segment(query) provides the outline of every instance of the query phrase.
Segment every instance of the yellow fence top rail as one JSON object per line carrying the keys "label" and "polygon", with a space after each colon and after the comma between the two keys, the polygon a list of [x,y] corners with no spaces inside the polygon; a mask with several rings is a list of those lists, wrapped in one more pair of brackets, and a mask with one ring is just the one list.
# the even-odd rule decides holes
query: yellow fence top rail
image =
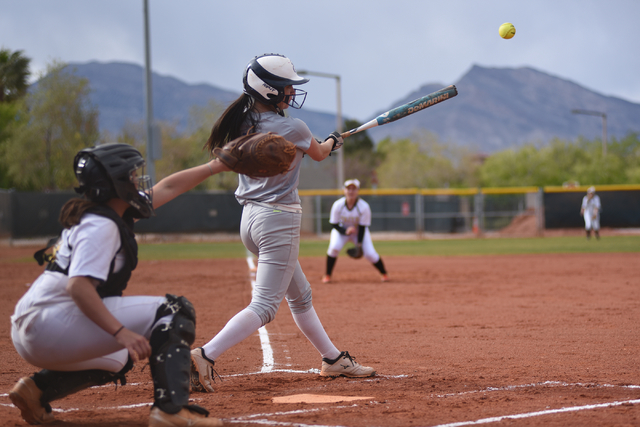
{"label": "yellow fence top rail", "polygon": [[482,194],[515,194],[532,193],[536,193],[539,191],[539,187],[535,187],[529,186],[531,187],[503,187],[485,188],[481,188]]}
{"label": "yellow fence top rail", "polygon": [[[542,188],[543,192],[548,193],[573,192],[586,192],[590,186],[583,185],[583,186],[568,187],[564,186],[553,186],[537,187],[533,186],[517,187],[498,187],[476,188],[449,188],[427,189],[411,188],[393,189],[389,188],[381,189],[360,189],[360,195],[414,195],[419,194],[427,196],[440,195],[456,195],[460,196],[480,194],[491,195],[537,193]],[[316,189],[314,190],[299,190],[299,196],[343,196],[343,189]],[[636,191],[640,190],[640,184],[623,184],[619,185],[595,185],[596,191]]]}
{"label": "yellow fence top rail", "polygon": [[[640,190],[640,185],[636,184],[622,184],[618,185],[595,185],[596,192],[601,191],[635,191]],[[586,193],[587,189],[591,186],[584,185],[579,186],[570,187],[560,186],[547,186],[543,187],[543,191],[548,193],[571,192],[582,192]]]}

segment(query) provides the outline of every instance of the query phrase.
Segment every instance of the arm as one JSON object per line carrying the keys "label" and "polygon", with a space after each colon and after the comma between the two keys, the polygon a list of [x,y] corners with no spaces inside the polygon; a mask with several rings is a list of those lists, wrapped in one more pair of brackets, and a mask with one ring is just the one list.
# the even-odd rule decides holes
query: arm
{"label": "arm", "polygon": [[75,276],[70,278],[66,288],[71,297],[82,312],[84,314],[97,325],[108,333],[115,336],[116,341],[128,350],[131,357],[134,361],[148,358],[151,353],[151,347],[145,337],[125,328],[119,329],[123,326],[107,308],[98,294],[96,290],[97,280],[84,276]]}
{"label": "arm", "polygon": [[174,173],[161,180],[152,188],[153,194],[153,205],[154,209],[159,207],[172,200],[176,197],[192,189],[209,177],[224,171],[231,170],[216,158],[208,163]]}
{"label": "arm", "polygon": [[331,224],[332,226],[332,228],[336,229],[340,234],[344,235],[348,234],[346,229],[338,224]]}
{"label": "arm", "polygon": [[310,146],[306,152],[313,160],[317,161],[321,161],[325,159],[330,153],[332,149],[333,145],[333,140],[331,139],[325,141],[321,143],[312,137]]}
{"label": "arm", "polygon": [[358,244],[361,245],[363,241],[364,233],[365,235],[366,226],[362,225],[359,225],[358,234]]}

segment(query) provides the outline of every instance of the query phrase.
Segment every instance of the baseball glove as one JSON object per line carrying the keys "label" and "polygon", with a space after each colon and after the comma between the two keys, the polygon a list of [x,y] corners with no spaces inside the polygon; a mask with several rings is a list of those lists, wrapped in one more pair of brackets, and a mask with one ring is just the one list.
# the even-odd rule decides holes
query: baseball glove
{"label": "baseball glove", "polygon": [[253,178],[262,177],[269,177],[286,173],[295,157],[297,149],[295,145],[281,136],[270,133],[251,133],[237,138],[225,144],[222,148],[218,147],[214,148],[213,153],[223,163],[233,171]]}
{"label": "baseball glove", "polygon": [[347,255],[351,257],[351,258],[358,259],[362,257],[363,255],[363,251],[361,246],[357,244],[357,246],[347,249]]}

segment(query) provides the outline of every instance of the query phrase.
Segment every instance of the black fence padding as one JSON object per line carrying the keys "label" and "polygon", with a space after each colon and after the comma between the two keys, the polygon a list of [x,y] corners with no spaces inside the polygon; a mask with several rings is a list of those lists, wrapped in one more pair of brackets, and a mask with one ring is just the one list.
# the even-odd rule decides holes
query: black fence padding
{"label": "black fence padding", "polygon": [[220,193],[190,192],[181,195],[175,199],[157,209],[156,216],[146,220],[138,221],[135,228],[136,233],[188,233],[239,232],[242,212],[242,207],[237,201],[233,193]]}
{"label": "black fence padding", "polygon": [[453,216],[449,216],[445,217],[446,213],[456,215],[460,213],[460,197],[455,195],[436,195],[434,196],[423,196],[423,214],[436,216],[434,215],[442,214],[442,217],[428,217],[424,218],[423,230],[427,232],[440,233],[454,233],[464,231],[465,226],[465,222],[464,218]]}
{"label": "black fence padding", "polygon": [[[135,228],[137,233],[192,233],[239,232],[242,208],[236,200],[232,192],[200,192],[187,192],[158,209],[156,217],[139,221]],[[0,236],[8,235],[12,238],[54,237],[63,230],[58,221],[59,211],[66,201],[77,195],[73,192],[37,193],[0,190]],[[370,204],[373,215],[371,230],[377,232],[391,231],[406,232],[416,232],[416,195],[364,195],[362,196]],[[470,227],[468,215],[474,215],[473,198],[466,205],[467,212],[462,213],[462,197],[453,195],[431,196],[424,195],[422,210],[424,216],[423,230],[429,232],[452,233],[464,231]],[[640,227],[640,191],[602,191],[597,193],[602,202],[601,226],[617,228]],[[547,229],[585,227],[580,210],[582,198],[585,194],[581,192],[544,193],[544,207],[545,225]],[[484,210],[488,215],[484,222],[487,229],[493,229],[491,221],[499,221],[488,216],[493,211],[512,211],[524,203],[523,196],[496,196],[486,195]],[[322,197],[323,231],[331,230],[327,220],[330,207],[337,197]],[[308,216],[316,212],[306,212]]]}
{"label": "black fence padding", "polygon": [[0,238],[11,237],[11,200],[10,200],[12,191],[8,190],[0,190]]}
{"label": "black fence padding", "polygon": [[[634,227],[640,227],[640,191],[603,191],[595,193],[600,197],[602,207],[600,218],[601,227],[623,228]],[[572,192],[564,193],[544,193],[545,219],[545,228],[549,229],[560,228],[584,228],[584,220],[580,213],[582,200],[586,193]]]}
{"label": "black fence padding", "polygon": [[[134,229],[138,233],[160,233],[239,232],[242,208],[232,193],[191,192],[182,195],[158,209],[155,217],[137,222]],[[18,192],[0,192],[0,225],[8,230],[8,234],[13,238],[54,237],[62,232],[62,227],[58,221],[59,213],[63,205],[78,194],[71,192],[41,193]],[[4,198],[10,199],[5,207]]]}
{"label": "black fence padding", "polygon": [[11,212],[12,220],[11,229],[13,238],[52,237],[60,234],[63,228],[58,221],[59,214],[63,205],[70,199],[79,196],[73,192],[38,193],[34,192],[11,192]]}
{"label": "black fence padding", "polygon": [[403,195],[386,195],[382,196],[372,195],[367,195],[362,198],[369,203],[372,213],[372,222],[370,230],[379,232],[382,231],[411,232],[415,231],[415,218],[413,215],[415,212],[415,197]]}

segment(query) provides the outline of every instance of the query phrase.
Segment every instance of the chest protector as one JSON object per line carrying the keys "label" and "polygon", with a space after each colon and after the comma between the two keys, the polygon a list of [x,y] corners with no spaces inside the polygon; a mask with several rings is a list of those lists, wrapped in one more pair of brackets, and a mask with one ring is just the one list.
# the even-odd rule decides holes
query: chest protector
{"label": "chest protector", "polygon": [[[90,213],[108,218],[114,222],[118,227],[121,240],[121,249],[125,257],[125,262],[122,268],[118,272],[114,272],[115,262],[115,258],[111,261],[110,270],[107,279],[99,284],[97,288],[97,292],[101,298],[113,296],[121,296],[128,283],[133,270],[137,267],[138,257],[138,247],[133,230],[133,217],[125,213],[124,217],[120,217],[117,213],[107,206],[100,205],[87,209],[86,213]],[[62,269],[55,261],[55,254],[45,254],[47,250],[55,245],[58,239],[49,240],[47,247],[35,252],[34,257],[40,266],[47,262],[46,270],[59,272],[68,275],[68,268]]]}

